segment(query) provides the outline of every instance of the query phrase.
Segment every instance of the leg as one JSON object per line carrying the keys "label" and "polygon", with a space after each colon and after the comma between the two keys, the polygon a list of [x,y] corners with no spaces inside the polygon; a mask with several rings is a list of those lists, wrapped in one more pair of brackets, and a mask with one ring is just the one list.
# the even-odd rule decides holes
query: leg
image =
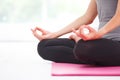
{"label": "leg", "polygon": [[80,40],[76,45],[74,49],[74,53],[76,58],[81,61],[82,61],[87,64],[97,65],[106,66],[116,66],[120,65],[120,42],[116,41],[114,41],[107,39],[101,39],[97,40],[87,41]]}
{"label": "leg", "polygon": [[79,61],[75,59],[74,55],[73,54],[73,50],[75,43],[73,40],[67,39],[45,39],[47,40],[43,40],[38,44],[38,48],[37,49],[39,54],[43,59],[57,62],[61,62],[62,64],[62,62],[73,63],[78,63]]}

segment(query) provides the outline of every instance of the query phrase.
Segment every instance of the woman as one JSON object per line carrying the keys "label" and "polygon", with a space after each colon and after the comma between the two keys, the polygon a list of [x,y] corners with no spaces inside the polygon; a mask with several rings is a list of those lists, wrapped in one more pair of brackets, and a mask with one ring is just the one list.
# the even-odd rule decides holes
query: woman
{"label": "woman", "polygon": [[[68,63],[87,64],[93,65],[108,66],[119,66],[120,64],[120,22],[120,0],[91,0],[87,10],[85,14],[67,26],[60,30],[56,32],[49,32],[40,28],[36,27],[35,29],[32,29],[33,34],[36,38],[40,40],[40,42],[38,45],[38,52],[41,57],[47,60],[53,61],[55,62]],[[99,30],[97,31],[92,28],[93,27],[87,26],[92,23],[97,15],[98,15],[99,19]],[[59,37],[70,32],[74,32],[75,34],[70,36],[67,40],[67,38],[57,38]],[[83,32],[84,28],[87,28],[89,31],[88,35]],[[37,31],[39,31],[43,34],[42,35],[38,34]]]}

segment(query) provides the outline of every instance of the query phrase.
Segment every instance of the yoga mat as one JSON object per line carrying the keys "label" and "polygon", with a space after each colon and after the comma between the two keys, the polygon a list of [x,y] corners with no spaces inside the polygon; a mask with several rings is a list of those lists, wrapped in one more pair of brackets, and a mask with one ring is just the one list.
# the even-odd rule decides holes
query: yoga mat
{"label": "yoga mat", "polygon": [[62,63],[52,63],[52,73],[51,71],[52,76],[120,76],[120,66],[108,67],[101,67],[95,66],[97,67],[93,66],[86,65],[76,64]]}

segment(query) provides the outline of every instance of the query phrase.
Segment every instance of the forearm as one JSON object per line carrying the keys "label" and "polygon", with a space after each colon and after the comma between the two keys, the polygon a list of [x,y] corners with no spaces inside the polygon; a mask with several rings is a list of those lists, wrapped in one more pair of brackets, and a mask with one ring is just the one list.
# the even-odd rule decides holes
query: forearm
{"label": "forearm", "polygon": [[105,26],[98,31],[97,36],[101,36],[101,37],[110,32],[116,28],[120,26],[120,15],[118,15],[116,14]]}
{"label": "forearm", "polygon": [[98,31],[98,36],[102,36],[110,32],[116,28],[120,26],[120,0],[118,0],[117,8],[115,14],[109,22],[102,28]]}
{"label": "forearm", "polygon": [[77,29],[82,25],[86,25],[92,23],[95,18],[97,15],[97,9],[96,0],[91,0],[87,10],[83,16],[77,19],[73,22],[62,29],[57,32],[55,32],[56,34],[55,38],[56,37],[58,37],[63,35],[67,33],[70,33],[72,30],[72,28]]}
{"label": "forearm", "polygon": [[70,33],[72,30],[72,28],[77,29],[82,25],[86,25],[92,23],[95,18],[97,15],[97,10],[96,1],[95,0],[91,0],[87,10],[84,15],[74,21],[70,24],[65,27],[57,32],[55,32],[56,36],[54,37],[58,37],[63,35],[67,33]]}
{"label": "forearm", "polygon": [[77,29],[82,25],[86,25],[91,23],[92,21],[88,18],[85,16],[83,16],[79,18],[74,21],[62,29],[56,32],[55,31],[56,37],[58,37],[71,32],[72,30],[72,28]]}

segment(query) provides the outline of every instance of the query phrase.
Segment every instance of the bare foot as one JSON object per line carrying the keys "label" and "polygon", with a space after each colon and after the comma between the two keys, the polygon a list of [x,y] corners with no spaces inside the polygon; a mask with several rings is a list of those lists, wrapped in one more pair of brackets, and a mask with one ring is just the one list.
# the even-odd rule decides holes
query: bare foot
{"label": "bare foot", "polygon": [[76,44],[81,38],[76,35],[70,35],[70,37],[68,38],[75,40]]}

